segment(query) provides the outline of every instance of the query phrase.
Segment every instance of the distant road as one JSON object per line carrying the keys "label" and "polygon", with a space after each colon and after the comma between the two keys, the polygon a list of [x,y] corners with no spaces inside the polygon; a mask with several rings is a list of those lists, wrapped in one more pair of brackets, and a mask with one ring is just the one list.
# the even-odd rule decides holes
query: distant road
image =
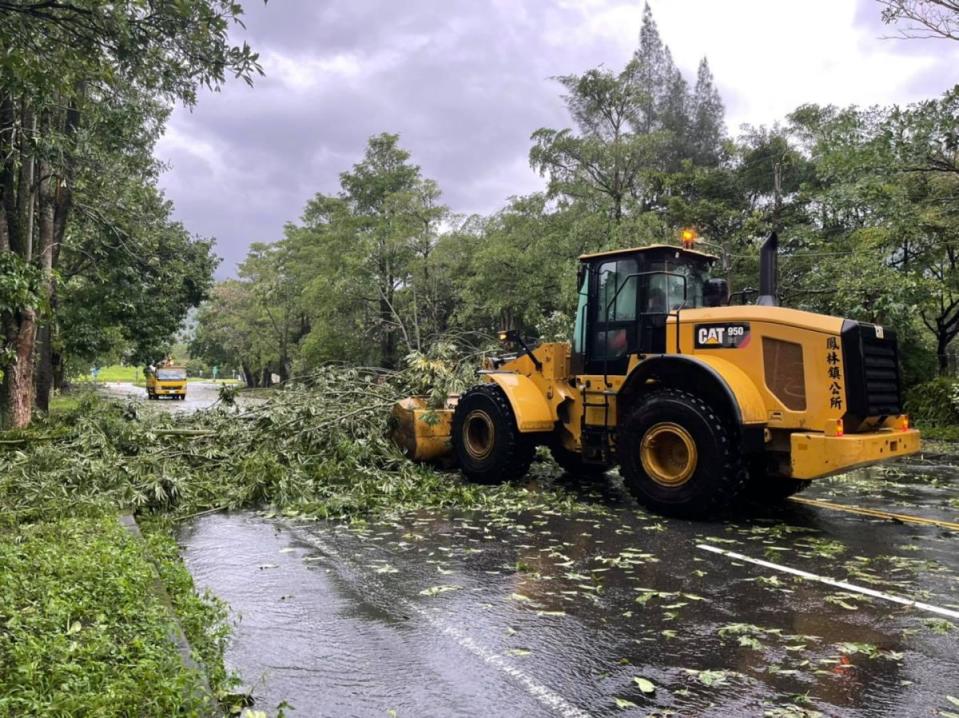
{"label": "distant road", "polygon": [[126,382],[107,382],[99,385],[101,391],[110,396],[125,399],[130,398],[139,400],[159,409],[179,413],[190,413],[210,407],[218,401],[220,385],[206,382],[189,382],[187,389],[187,395],[184,401],[164,398],[154,401],[147,401],[146,388]]}

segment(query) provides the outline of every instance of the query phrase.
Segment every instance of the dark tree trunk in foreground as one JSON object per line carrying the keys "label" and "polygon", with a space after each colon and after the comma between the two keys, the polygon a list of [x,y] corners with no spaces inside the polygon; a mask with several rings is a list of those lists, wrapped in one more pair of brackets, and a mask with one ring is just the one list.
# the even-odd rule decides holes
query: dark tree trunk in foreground
{"label": "dark tree trunk in foreground", "polygon": [[[63,380],[57,381],[58,371],[62,376],[61,357],[55,347],[58,341],[57,308],[57,278],[54,271],[59,264],[60,252],[72,206],[72,189],[74,172],[69,160],[59,170],[59,174],[45,162],[40,164],[40,213],[39,256],[42,275],[42,291],[47,303],[49,315],[40,327],[38,338],[38,361],[36,381],[36,404],[39,409],[48,412],[51,393]],[[72,105],[65,114],[62,127],[63,135],[69,139],[75,135],[80,121],[79,111]],[[82,94],[83,90],[81,85],[77,91]]]}
{"label": "dark tree trunk in foreground", "polygon": [[11,428],[23,428],[29,425],[32,415],[33,393],[33,362],[36,333],[36,311],[31,308],[18,313],[6,326],[7,347],[14,349],[12,359],[4,368],[4,375],[2,397],[6,424]]}
{"label": "dark tree trunk in foreground", "polygon": [[[0,92],[0,211],[3,215],[0,230],[0,251],[16,254],[22,263],[29,265],[33,258],[33,243],[36,200],[35,192],[36,162],[33,145],[36,128],[36,117],[26,102]],[[0,410],[0,418],[5,426],[16,429],[28,426],[32,418],[34,354],[37,328],[37,311],[35,306],[0,308],[3,336],[7,353],[6,362],[1,368],[4,374]]]}

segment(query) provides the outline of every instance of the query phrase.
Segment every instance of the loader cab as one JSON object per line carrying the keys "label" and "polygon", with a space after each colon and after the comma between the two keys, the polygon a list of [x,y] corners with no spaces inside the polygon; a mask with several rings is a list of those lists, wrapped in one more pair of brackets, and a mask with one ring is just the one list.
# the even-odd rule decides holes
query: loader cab
{"label": "loader cab", "polygon": [[631,354],[666,354],[666,318],[689,308],[705,306],[710,300],[709,269],[716,257],[698,251],[667,245],[654,245],[646,247],[582,255],[578,278],[578,303],[573,337],[572,366],[574,374],[625,375]]}

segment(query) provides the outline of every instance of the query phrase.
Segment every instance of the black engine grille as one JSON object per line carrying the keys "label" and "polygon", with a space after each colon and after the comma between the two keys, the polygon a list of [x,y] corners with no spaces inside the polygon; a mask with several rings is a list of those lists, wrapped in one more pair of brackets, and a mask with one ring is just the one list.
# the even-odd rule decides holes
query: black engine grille
{"label": "black engine grille", "polygon": [[896,336],[892,330],[881,330],[882,336],[878,334],[875,325],[846,320],[843,325],[841,337],[842,341],[847,407],[845,422],[848,426],[853,419],[860,421],[867,418],[897,415],[901,413],[900,369]]}

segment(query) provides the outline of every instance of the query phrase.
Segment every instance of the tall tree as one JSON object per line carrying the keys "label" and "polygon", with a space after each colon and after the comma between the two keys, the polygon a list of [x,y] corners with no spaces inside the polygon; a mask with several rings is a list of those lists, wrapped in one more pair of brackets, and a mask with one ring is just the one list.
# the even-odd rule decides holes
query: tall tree
{"label": "tall tree", "polygon": [[664,100],[670,93],[675,80],[676,70],[670,51],[662,40],[648,1],[644,6],[638,46],[626,68],[626,76],[633,88],[636,99],[633,124],[638,134],[649,134],[662,128],[662,111]]}
{"label": "tall tree", "polygon": [[266,327],[266,332],[276,350],[270,362],[283,383],[291,378],[294,347],[308,330],[309,325],[302,301],[302,286],[298,280],[298,272],[294,264],[298,258],[287,242],[272,245],[254,243],[239,268],[239,277],[248,285],[253,301],[263,314],[258,323]]}
{"label": "tall tree", "polygon": [[[3,374],[2,421],[13,426],[25,426],[31,419],[36,340],[41,319],[45,325],[41,358],[47,369],[51,354],[56,277],[61,246],[76,201],[77,159],[86,153],[85,140],[96,124],[89,121],[103,104],[131,94],[192,103],[200,86],[218,87],[230,72],[249,81],[259,69],[255,54],[246,46],[233,46],[227,34],[231,24],[238,21],[243,9],[233,0],[206,0],[189,3],[143,3],[133,0],[110,3],[69,3],[12,0],[0,4],[0,47],[4,47],[4,59],[0,64],[0,251],[18,255],[21,264],[37,266],[41,275],[35,304],[0,307],[3,335],[2,367]],[[49,372],[44,368],[42,386],[46,392]]]}
{"label": "tall tree", "polygon": [[[948,369],[948,348],[959,332],[959,174],[950,163],[955,162],[956,91],[938,99],[903,108],[840,109],[805,105],[790,116],[794,127],[815,166],[816,182],[807,189],[810,228],[822,243],[809,249],[827,256],[804,275],[818,307],[867,320],[891,323],[911,333],[914,341],[902,343],[907,357],[925,341],[921,334],[928,330],[941,371]],[[824,281],[830,290],[809,286]]]}
{"label": "tall tree", "polygon": [[720,163],[723,140],[726,136],[724,122],[724,107],[706,58],[704,56],[699,65],[691,105],[692,126],[690,132],[691,158],[696,164],[704,166],[715,166]]}
{"label": "tall tree", "polygon": [[197,315],[196,331],[189,345],[190,356],[201,358],[210,364],[241,370],[247,387],[270,386],[272,366],[276,358],[276,353],[269,321],[249,282],[234,280],[227,280],[216,285],[209,298],[200,309]]}
{"label": "tall tree", "polygon": [[534,145],[530,152],[530,163],[539,173],[549,176],[549,193],[554,196],[559,195],[594,204],[598,210],[607,214],[612,223],[617,224],[623,219],[629,198],[643,194],[641,172],[650,164],[656,148],[648,137],[632,132],[631,127],[637,112],[637,96],[635,87],[625,72],[618,75],[606,70],[594,69],[581,76],[566,76],[559,79],[568,92],[565,98],[570,111],[580,130],[578,136],[571,129],[557,130],[542,128],[532,134]]}
{"label": "tall tree", "polygon": [[663,42],[648,4],[644,10],[639,45],[625,69],[619,73],[600,68],[557,78],[566,90],[564,98],[576,128],[559,130],[542,128],[534,132],[530,160],[532,167],[549,179],[548,195],[586,203],[607,216],[606,239],[612,242],[628,216],[653,211],[661,212],[670,201],[671,175],[688,171],[688,165],[718,166],[722,156],[723,108],[706,63],[701,65],[695,94],[690,92],[687,81],[675,65],[668,48]]}
{"label": "tall tree", "polygon": [[284,242],[312,271],[304,289],[304,306],[309,308],[309,335],[304,339],[303,350],[313,363],[329,358],[349,356],[357,361],[393,366],[399,362],[401,346],[406,353],[419,348],[432,329],[431,324],[450,312],[440,306],[438,283],[432,269],[438,227],[448,210],[440,203],[437,185],[421,176],[420,168],[411,162],[409,153],[400,147],[398,135],[384,134],[371,137],[362,160],[340,176],[341,190],[337,196],[317,195],[308,203],[300,225],[288,225]]}

